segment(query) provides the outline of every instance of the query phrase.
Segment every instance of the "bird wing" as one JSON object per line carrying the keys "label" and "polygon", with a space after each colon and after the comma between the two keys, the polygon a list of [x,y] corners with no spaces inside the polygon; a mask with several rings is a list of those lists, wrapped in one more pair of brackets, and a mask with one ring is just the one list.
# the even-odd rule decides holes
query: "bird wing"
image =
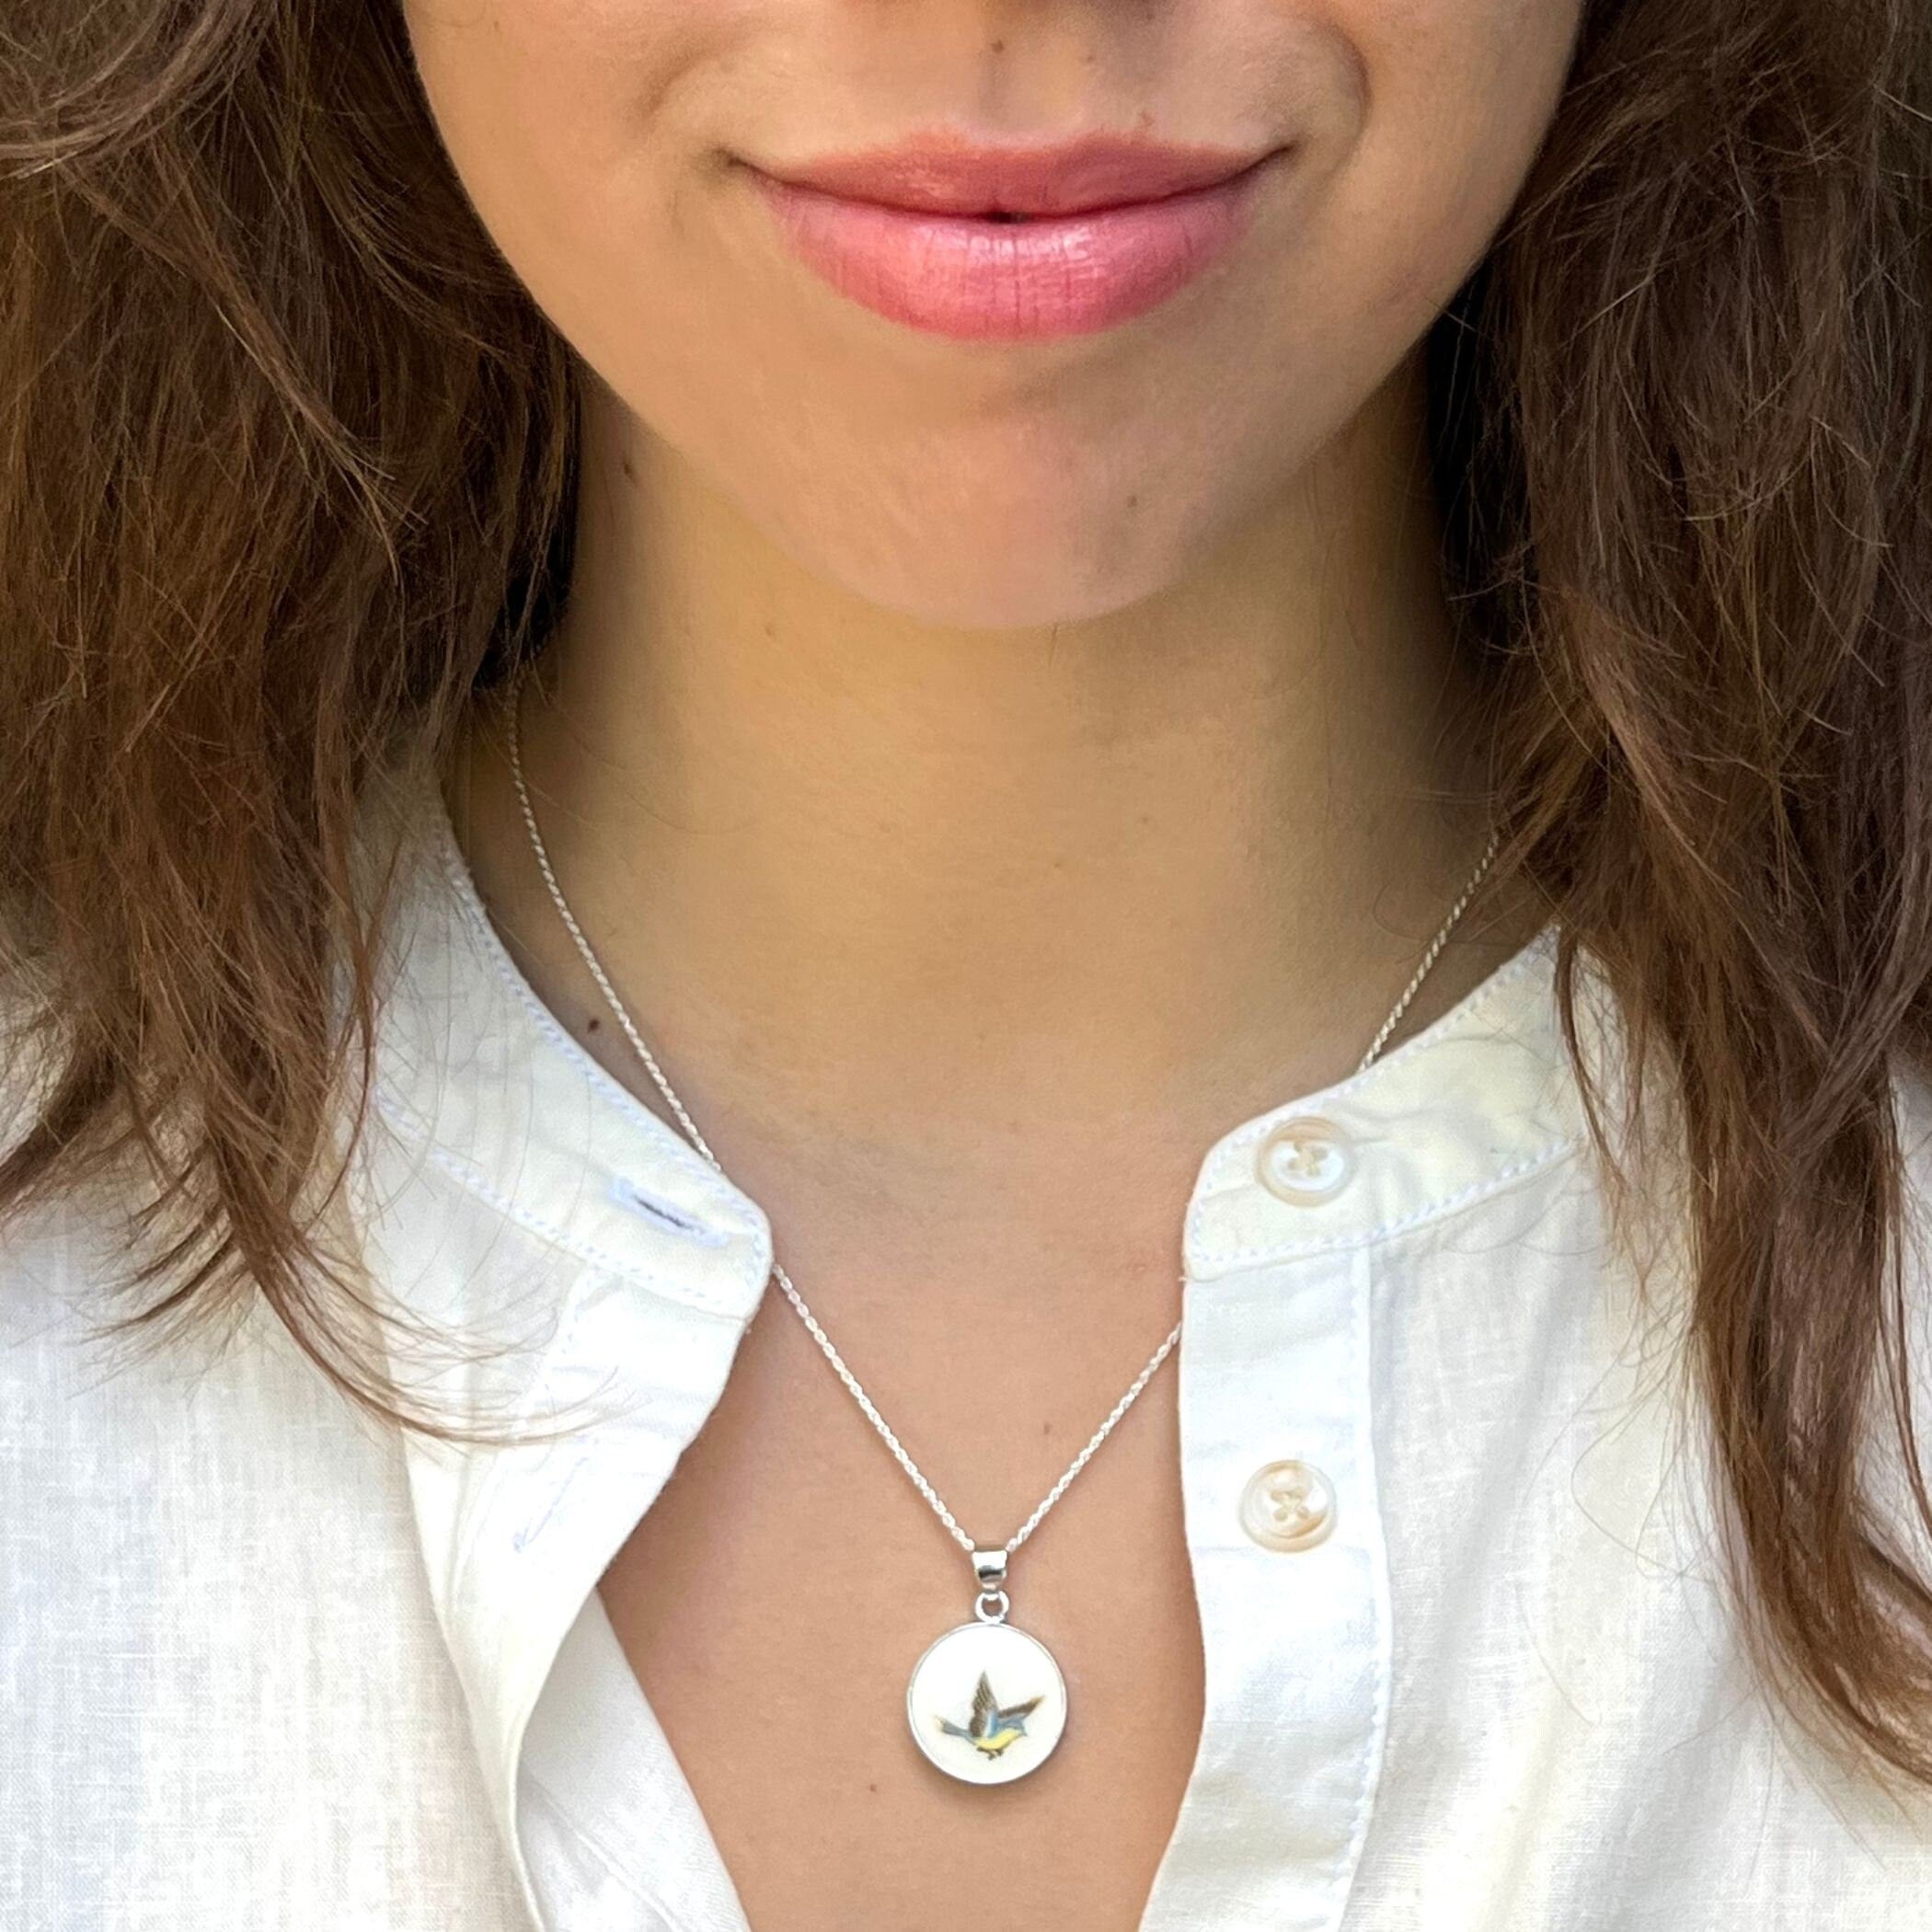
{"label": "bird wing", "polygon": [[1003,1726],[1012,1720],[1022,1719],[1033,1712],[1043,1700],[1043,1693],[1018,1705],[1000,1708],[997,1713],[998,1721]]}
{"label": "bird wing", "polygon": [[997,1701],[987,1674],[983,1671],[973,1695],[971,1728],[975,1735],[987,1735],[998,1710]]}

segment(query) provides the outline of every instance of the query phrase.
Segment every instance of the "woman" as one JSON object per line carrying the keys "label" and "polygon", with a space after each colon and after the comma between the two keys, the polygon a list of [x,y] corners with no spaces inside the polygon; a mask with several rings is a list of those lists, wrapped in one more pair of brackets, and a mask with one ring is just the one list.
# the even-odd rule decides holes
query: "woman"
{"label": "woman", "polygon": [[0,1920],[29,1927],[1158,1928],[1905,1927],[1932,1889],[1932,1518],[1923,1478],[1932,867],[1930,37],[1900,0],[1155,0],[1135,8],[817,0],[389,0],[26,6],[5,48],[4,836],[12,1016],[0,1294],[6,1711]]}

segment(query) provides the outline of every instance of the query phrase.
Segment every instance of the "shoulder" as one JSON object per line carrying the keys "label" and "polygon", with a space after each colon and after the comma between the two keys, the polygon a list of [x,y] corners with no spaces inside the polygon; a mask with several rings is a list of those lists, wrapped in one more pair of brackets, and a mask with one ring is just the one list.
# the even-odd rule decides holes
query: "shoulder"
{"label": "shoulder", "polygon": [[[260,1466],[250,1448],[299,1434],[352,1443],[365,1431],[259,1297],[243,1294],[197,1318],[132,1319],[162,1300],[180,1278],[171,1271],[143,1271],[162,1252],[166,1236],[152,1226],[156,1185],[144,1156],[131,1149],[80,1179],[58,1181],[0,1213],[0,1521],[7,1542],[42,1524],[49,1537],[69,1541],[97,1510],[101,1534],[122,1537],[132,1501],[167,1466],[215,1517],[230,1507],[246,1511]],[[21,1020],[25,1008],[17,998],[6,1009],[7,1051],[0,1054],[0,1153],[13,1150],[36,1125],[52,1083],[52,1053]]]}
{"label": "shoulder", "polygon": [[[169,1235],[155,1216],[158,1179],[145,1155],[132,1146],[79,1178],[64,1177],[35,1196],[0,1210],[0,1391],[29,1376],[44,1390],[69,1375],[128,1377],[127,1386],[161,1383],[171,1363],[189,1379],[204,1377],[243,1349],[274,1348],[282,1324],[250,1312],[250,1296],[235,1295],[230,1315],[162,1323],[170,1341],[165,1350],[126,1335],[110,1340],[109,1328],[165,1295],[174,1278],[143,1280],[140,1270],[162,1251]],[[410,891],[430,869],[432,772],[416,741],[400,736],[367,774],[355,821],[352,864],[365,914],[382,897],[396,914],[412,903]],[[17,963],[0,956],[0,1157],[15,1150],[34,1131],[61,1072],[59,1049],[38,1021],[45,996]],[[0,1409],[0,1454],[17,1412]]]}
{"label": "shoulder", "polygon": [[[0,1676],[8,1685],[6,1720],[0,1723],[0,1790],[27,1793],[26,1817],[8,1823],[18,1857],[0,1860],[0,1898],[15,1895],[34,1923],[65,1925],[102,1895],[101,1846],[117,1846],[111,1894],[150,1900],[167,1923],[211,1927],[260,1922],[291,1890],[339,1901],[356,1923],[428,1928],[436,1909],[353,1847],[396,1839],[436,1845],[448,1881],[475,1904],[471,1923],[509,1926],[511,1895],[475,1779],[460,1690],[441,1647],[403,1446],[351,1408],[257,1296],[223,1325],[119,1336],[109,1325],[155,1292],[129,1289],[128,1215],[145,1197],[132,1167],[85,1192],[63,1191],[0,1221]],[[17,1133],[36,1097],[26,1071],[13,1064],[0,1081],[0,1115]]]}

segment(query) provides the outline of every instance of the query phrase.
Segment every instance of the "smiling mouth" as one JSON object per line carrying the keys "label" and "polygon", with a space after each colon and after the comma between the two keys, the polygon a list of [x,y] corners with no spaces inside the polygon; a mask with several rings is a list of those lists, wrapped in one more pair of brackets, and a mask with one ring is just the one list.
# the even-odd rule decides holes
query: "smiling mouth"
{"label": "smiling mouth", "polygon": [[822,160],[774,174],[752,166],[750,172],[791,252],[848,300],[904,326],[960,339],[1020,341],[1088,333],[1108,328],[1158,305],[1233,250],[1246,231],[1261,178],[1279,171],[1292,149],[1281,146],[1262,154],[1095,138],[1050,149],[993,150],[929,144]]}

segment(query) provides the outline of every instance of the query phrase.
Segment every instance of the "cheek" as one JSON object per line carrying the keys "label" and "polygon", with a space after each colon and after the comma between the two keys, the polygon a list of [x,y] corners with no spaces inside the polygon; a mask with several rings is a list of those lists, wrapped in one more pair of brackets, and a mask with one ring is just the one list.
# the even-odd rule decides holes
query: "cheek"
{"label": "cheek", "polygon": [[[728,106],[741,80],[754,102],[770,80],[748,75],[769,40],[770,0],[411,0],[406,17],[419,73],[444,149],[485,230],[529,293],[580,357],[635,405],[648,371],[676,393],[732,364],[757,299],[732,264],[742,245],[719,218],[725,163],[717,141],[735,129]],[[755,385],[760,369],[738,367],[737,381]]]}
{"label": "cheek", "polygon": [[1559,99],[1581,20],[1581,0],[1337,0],[1330,17],[1359,52],[1368,94],[1363,139],[1328,206],[1323,242],[1343,276],[1357,319],[1420,329],[1474,267],[1507,215]]}
{"label": "cheek", "polygon": [[709,49],[725,42],[744,10],[730,0],[407,0],[406,18],[416,63],[438,131],[462,184],[495,243],[540,302],[587,279],[650,242],[652,231],[669,219],[679,178],[692,167],[692,135],[680,122],[681,88]]}

